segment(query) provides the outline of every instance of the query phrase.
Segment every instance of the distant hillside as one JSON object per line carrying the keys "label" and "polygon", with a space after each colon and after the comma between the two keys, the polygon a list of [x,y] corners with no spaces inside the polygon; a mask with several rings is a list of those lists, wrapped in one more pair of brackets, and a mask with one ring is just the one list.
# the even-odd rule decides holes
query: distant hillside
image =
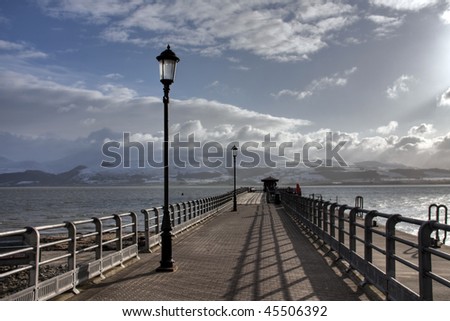
{"label": "distant hillside", "polygon": [[[374,184],[450,184],[450,170],[432,168],[428,169],[411,168],[403,165],[387,164],[371,161],[356,163],[347,167],[325,167],[309,168],[305,167],[289,168],[285,167],[273,168],[266,167],[242,168],[237,168],[237,183],[243,186],[253,186],[261,184],[261,179],[268,176],[273,176],[279,179],[279,186],[285,186],[300,183],[304,185],[316,185],[345,184],[349,185]],[[163,182],[163,170],[159,168],[133,168],[99,169],[83,166],[77,166],[70,170],[59,173],[50,173],[44,170],[31,169],[0,174],[0,186],[59,186],[82,185],[138,185],[159,184]],[[170,178],[172,184],[206,185],[233,184],[233,168],[218,168],[213,170],[208,168],[178,168],[171,165]],[[4,157],[0,162],[9,162]]]}
{"label": "distant hillside", "polygon": [[0,174],[0,186],[24,186],[22,185],[31,186],[36,185],[43,186],[41,185],[48,186],[71,185],[80,182],[79,177],[80,172],[87,168],[84,166],[78,166],[73,169],[69,171],[58,174],[54,174],[48,173],[38,170],[29,170],[22,172],[8,173]]}

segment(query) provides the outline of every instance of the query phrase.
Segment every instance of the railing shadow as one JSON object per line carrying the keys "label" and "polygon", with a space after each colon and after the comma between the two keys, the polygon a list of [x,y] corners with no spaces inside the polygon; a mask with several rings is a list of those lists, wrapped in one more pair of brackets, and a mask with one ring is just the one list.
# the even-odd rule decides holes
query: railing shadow
{"label": "railing shadow", "polygon": [[281,300],[285,301],[314,299],[323,300],[358,300],[361,293],[356,293],[338,276],[334,273],[325,261],[286,213],[282,207],[263,203],[256,207],[252,217],[247,217],[252,220],[248,228],[240,255],[236,262],[233,274],[229,282],[228,288],[224,296],[224,300],[239,300],[245,298],[253,300]]}

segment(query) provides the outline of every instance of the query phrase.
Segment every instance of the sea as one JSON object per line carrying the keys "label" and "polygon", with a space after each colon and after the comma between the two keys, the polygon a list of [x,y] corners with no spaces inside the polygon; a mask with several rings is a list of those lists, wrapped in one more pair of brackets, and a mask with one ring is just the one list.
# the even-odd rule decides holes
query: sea
{"label": "sea", "polygon": [[[163,186],[86,186],[64,187],[0,187],[0,232],[18,229],[28,226],[40,226],[61,223],[65,221],[85,219],[123,213],[132,211],[140,215],[141,209],[163,205]],[[355,196],[363,196],[363,208],[389,214],[399,214],[409,217],[427,220],[429,205],[434,204],[450,206],[450,185],[415,185],[355,186],[334,185],[330,186],[302,186],[302,192],[304,196],[322,197],[323,200],[355,206]],[[170,203],[192,200],[223,194],[232,190],[232,186],[170,186]],[[405,225],[402,229],[409,233],[417,233],[417,227]],[[440,212],[440,220],[444,221],[444,213]],[[435,219],[435,212],[432,210],[432,219]]]}

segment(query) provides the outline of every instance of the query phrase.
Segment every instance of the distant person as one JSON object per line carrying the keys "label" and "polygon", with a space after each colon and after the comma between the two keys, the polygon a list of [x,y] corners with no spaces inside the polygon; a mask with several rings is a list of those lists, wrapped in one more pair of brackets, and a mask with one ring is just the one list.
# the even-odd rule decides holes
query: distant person
{"label": "distant person", "polygon": [[300,196],[302,195],[302,193],[299,183],[297,183],[296,186],[296,194]]}

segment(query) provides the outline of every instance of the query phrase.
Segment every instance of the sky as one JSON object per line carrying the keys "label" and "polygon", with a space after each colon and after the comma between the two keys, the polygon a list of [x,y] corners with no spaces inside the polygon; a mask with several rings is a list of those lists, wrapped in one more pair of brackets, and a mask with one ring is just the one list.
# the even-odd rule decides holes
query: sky
{"label": "sky", "polygon": [[0,156],[15,161],[33,160],[43,162],[64,158],[121,137],[126,131],[134,141],[160,143],[163,135],[162,87],[156,57],[169,45],[180,59],[175,81],[171,87],[169,120],[172,134],[195,135],[196,141],[230,143],[258,142],[260,148],[266,134],[279,145],[289,141],[299,150],[309,142],[325,143],[327,133],[332,133],[334,144],[345,142],[340,152],[346,162],[373,161],[404,164],[408,166],[450,168],[450,6],[450,0],[373,0],[359,1],[283,0],[210,1],[80,0],[1,0],[0,8]]}

